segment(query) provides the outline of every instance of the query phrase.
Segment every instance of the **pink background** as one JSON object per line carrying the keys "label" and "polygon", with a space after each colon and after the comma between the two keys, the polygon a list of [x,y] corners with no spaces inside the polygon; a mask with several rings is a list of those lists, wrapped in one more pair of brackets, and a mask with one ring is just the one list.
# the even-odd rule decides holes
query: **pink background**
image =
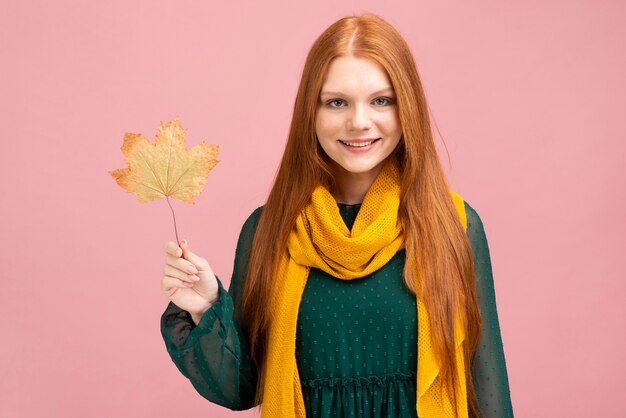
{"label": "pink background", "polygon": [[140,132],[152,140],[159,123],[179,116],[188,133],[188,146],[204,141],[221,145],[220,158],[195,206],[174,202],[180,230],[195,252],[207,257],[220,277],[228,284],[239,227],[252,210],[264,202],[284,145],[298,81],[307,50],[321,31],[341,16],[369,10],[396,26],[410,44],[423,79],[431,109],[449,153],[437,138],[452,186],[481,213],[490,243],[501,325],[515,413],[520,417],[624,416],[623,392],[626,382],[624,325],[625,185],[626,150],[623,124],[626,105],[626,55],[622,46],[626,35],[626,7],[619,1],[432,2],[410,1],[384,5],[377,1],[253,2],[163,1],[22,1],[4,2],[0,16],[2,151],[0,155],[0,257],[2,336],[0,347],[0,417],[161,417],[254,416],[253,412],[233,413],[201,398],[169,359],[159,332],[159,319],[168,301],[160,291],[164,241],[174,239],[171,216],[165,200],[142,205],[115,184],[107,172],[124,166],[120,149],[124,132]]}

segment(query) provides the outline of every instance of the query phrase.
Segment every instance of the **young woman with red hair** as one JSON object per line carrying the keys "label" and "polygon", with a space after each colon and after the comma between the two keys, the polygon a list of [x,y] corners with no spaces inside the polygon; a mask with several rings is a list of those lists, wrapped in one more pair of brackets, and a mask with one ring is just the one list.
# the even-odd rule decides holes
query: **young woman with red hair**
{"label": "young woman with red hair", "polygon": [[166,264],[161,288],[171,301],[161,319],[162,334],[171,358],[204,398],[236,411],[260,405],[263,417],[509,417],[513,415],[497,313],[488,247],[482,223],[476,211],[448,186],[435,149],[424,92],[409,47],[393,27],[373,14],[341,18],[320,35],[308,54],[297,95],[286,148],[267,202],[251,214],[240,232],[230,290],[226,292],[205,259],[191,252],[186,241],[166,244]]}

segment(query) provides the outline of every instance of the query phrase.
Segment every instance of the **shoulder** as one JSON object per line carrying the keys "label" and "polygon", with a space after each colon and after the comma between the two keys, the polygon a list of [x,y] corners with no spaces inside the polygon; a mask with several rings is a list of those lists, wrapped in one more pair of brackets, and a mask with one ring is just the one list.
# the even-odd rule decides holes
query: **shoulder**
{"label": "shoulder", "polygon": [[248,217],[244,223],[244,228],[246,225],[255,226],[257,224],[264,206],[259,206],[261,207],[256,208]]}
{"label": "shoulder", "polygon": [[240,236],[241,237],[251,238],[256,230],[257,225],[262,211],[264,206],[260,206],[251,213],[243,224]]}
{"label": "shoulder", "polygon": [[482,227],[482,223],[480,218],[476,210],[466,200],[453,190],[450,190],[450,194],[453,202],[456,208],[462,224],[465,228],[467,233],[469,234],[471,230],[477,227]]}
{"label": "shoulder", "polygon": [[241,229],[237,242],[237,254],[249,254],[253,240],[255,235],[258,222],[263,206],[261,206],[254,210],[248,217],[244,223]]}
{"label": "shoulder", "polygon": [[469,204],[465,199],[464,201],[464,206],[467,219],[467,225],[468,231],[471,227],[473,229],[477,228],[481,228],[483,227],[481,218],[475,208]]}
{"label": "shoulder", "polygon": [[464,203],[467,220],[467,226],[466,233],[469,239],[471,245],[474,251],[477,251],[488,248],[487,239],[483,222],[476,209],[466,201]]}

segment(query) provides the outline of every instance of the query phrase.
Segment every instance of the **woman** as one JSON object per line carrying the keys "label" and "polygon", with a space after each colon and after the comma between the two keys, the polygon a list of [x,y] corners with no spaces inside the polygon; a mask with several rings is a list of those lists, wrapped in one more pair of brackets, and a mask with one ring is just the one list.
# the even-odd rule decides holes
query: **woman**
{"label": "woman", "polygon": [[338,20],[317,39],[308,55],[296,99],[288,141],[273,188],[265,205],[254,212],[244,224],[239,238],[230,290],[226,292],[205,259],[191,252],[186,242],[168,242],[162,289],[171,301],[162,317],[162,333],[173,361],[204,398],[232,409],[247,409],[260,404],[263,416],[372,417],[513,416],[495,301],[488,248],[479,216],[470,205],[449,189],[435,150],[423,91],[409,48],[393,27],[372,14]]}

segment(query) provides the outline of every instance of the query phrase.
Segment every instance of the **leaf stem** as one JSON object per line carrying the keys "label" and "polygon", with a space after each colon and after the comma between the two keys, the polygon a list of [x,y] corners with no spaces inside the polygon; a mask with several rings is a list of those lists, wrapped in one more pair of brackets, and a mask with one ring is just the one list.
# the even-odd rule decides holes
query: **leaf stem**
{"label": "leaf stem", "polygon": [[165,196],[168,204],[171,210],[174,222],[175,232],[176,238],[176,242],[178,246],[180,244],[180,242],[177,231],[176,220],[173,208],[172,207],[169,200],[169,198],[167,195]]}

